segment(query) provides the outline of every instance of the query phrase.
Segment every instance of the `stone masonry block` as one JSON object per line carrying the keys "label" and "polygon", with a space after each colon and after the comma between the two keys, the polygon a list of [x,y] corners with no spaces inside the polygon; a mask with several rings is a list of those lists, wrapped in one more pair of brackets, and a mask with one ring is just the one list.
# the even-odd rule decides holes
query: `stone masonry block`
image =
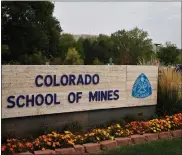
{"label": "stone masonry block", "polygon": [[159,133],[159,139],[164,140],[166,140],[172,138],[172,136],[170,132],[163,132]]}
{"label": "stone masonry block", "polygon": [[117,142],[117,146],[126,146],[130,144],[131,142],[131,138],[115,138],[116,142]]}
{"label": "stone masonry block", "polygon": [[176,138],[182,138],[182,130],[174,130],[176,131],[171,131],[171,135]]}
{"label": "stone masonry block", "polygon": [[158,140],[159,138],[158,133],[147,133],[149,134],[144,134],[147,141],[149,141]]}
{"label": "stone masonry block", "polygon": [[108,150],[113,149],[117,147],[117,142],[114,140],[108,140],[100,142],[101,148],[103,150]]}
{"label": "stone masonry block", "polygon": [[75,154],[75,149],[73,148],[62,148],[60,149],[55,149],[56,154],[58,155],[63,154],[68,154],[66,155],[70,154],[68,155]]}
{"label": "stone masonry block", "polygon": [[137,144],[144,143],[146,141],[145,136],[146,135],[132,135],[131,137],[131,141],[133,144]]}
{"label": "stone masonry block", "polygon": [[84,154],[85,152],[85,147],[82,145],[74,145],[74,147],[76,154]]}
{"label": "stone masonry block", "polygon": [[83,144],[83,146],[84,146],[87,153],[91,153],[100,152],[101,151],[100,148],[100,144],[96,143],[86,143],[88,144]]}
{"label": "stone masonry block", "polygon": [[34,154],[37,155],[52,155],[56,154],[54,150],[43,150],[45,151],[39,150],[41,151],[34,151]]}

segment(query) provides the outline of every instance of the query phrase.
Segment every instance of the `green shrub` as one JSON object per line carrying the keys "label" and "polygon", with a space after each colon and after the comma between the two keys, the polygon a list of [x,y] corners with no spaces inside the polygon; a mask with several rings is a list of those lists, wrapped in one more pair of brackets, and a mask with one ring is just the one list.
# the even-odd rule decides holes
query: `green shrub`
{"label": "green shrub", "polygon": [[103,65],[103,63],[97,58],[96,57],[93,61],[93,65]]}
{"label": "green shrub", "polygon": [[61,58],[62,57],[58,57],[51,59],[50,64],[51,65],[62,65],[63,63],[63,62]]}

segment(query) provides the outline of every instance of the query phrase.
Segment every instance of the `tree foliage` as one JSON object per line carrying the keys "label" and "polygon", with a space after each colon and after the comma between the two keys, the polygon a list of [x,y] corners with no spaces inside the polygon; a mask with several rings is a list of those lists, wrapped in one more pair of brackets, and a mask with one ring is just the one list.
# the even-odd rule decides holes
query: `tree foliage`
{"label": "tree foliage", "polygon": [[95,58],[93,62],[93,65],[103,65],[103,63],[97,58]]}
{"label": "tree foliage", "polygon": [[[81,37],[76,40],[72,34],[65,33],[61,33],[62,31],[59,21],[53,16],[54,4],[48,1],[39,1],[35,2],[27,1],[3,1],[1,6],[2,12],[1,19],[2,17],[2,43],[1,47],[2,51],[2,64],[28,64],[26,65],[34,64],[41,65],[48,61],[51,64],[57,65],[66,64],[74,64],[97,65],[108,64],[111,57],[115,65],[133,65],[145,63],[146,64],[154,64],[154,60],[156,59],[156,55],[153,49],[152,39],[150,39],[147,32],[136,27],[130,30],[119,30],[109,35],[100,34],[98,37]],[[168,42],[166,45],[158,49],[157,56],[158,59],[166,64],[182,63],[182,61],[179,50],[176,46]]]}
{"label": "tree foliage", "polygon": [[148,33],[140,29],[136,28],[133,29],[129,31],[124,30],[120,30],[110,35],[114,43],[113,49],[115,55],[114,56],[117,64],[122,64],[120,65],[127,64],[133,65],[137,64],[138,60],[140,57],[144,57],[146,59],[149,57],[152,52],[152,41],[149,37],[148,39]]}
{"label": "tree foliage", "polygon": [[66,56],[64,64],[67,65],[79,65],[83,64],[83,60],[81,59],[79,54],[76,50],[75,48],[69,48]]}
{"label": "tree foliage", "polygon": [[23,64],[26,63],[21,57],[29,57],[39,55],[39,51],[43,55],[47,57],[51,56],[56,56],[58,51],[58,46],[61,29],[59,22],[53,16],[54,4],[48,1],[41,2],[37,1],[38,2],[25,1],[19,2],[21,1],[2,1],[2,16],[1,14],[2,21],[2,44],[8,46],[10,52],[2,55],[3,61],[9,61],[13,60],[18,61]]}
{"label": "tree foliage", "polygon": [[59,56],[61,56],[64,60],[66,55],[66,54],[69,48],[74,48],[75,46],[75,41],[72,35],[70,34],[65,33],[60,35],[59,43],[59,47],[60,51],[59,52]]}
{"label": "tree foliage", "polygon": [[163,62],[165,65],[169,65],[174,64],[178,61],[180,61],[180,50],[175,46],[177,45],[175,45],[170,42],[166,42],[166,44],[164,46],[160,47],[158,54],[157,52],[158,57],[162,63]]}
{"label": "tree foliage", "polygon": [[76,41],[76,45],[75,46],[77,47],[75,47],[78,52],[83,60],[85,60],[85,53],[83,45],[83,43],[85,39],[82,37],[81,37]]}
{"label": "tree foliage", "polygon": [[100,34],[95,42],[94,46],[93,47],[93,53],[94,59],[97,58],[104,64],[107,64],[109,59],[109,58],[113,56],[112,51],[113,47],[113,43],[110,37],[106,35]]}

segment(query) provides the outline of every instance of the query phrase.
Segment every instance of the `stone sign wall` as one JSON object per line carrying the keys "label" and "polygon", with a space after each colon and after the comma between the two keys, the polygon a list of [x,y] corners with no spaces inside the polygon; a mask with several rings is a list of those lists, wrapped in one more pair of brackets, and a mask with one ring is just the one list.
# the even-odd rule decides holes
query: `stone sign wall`
{"label": "stone sign wall", "polygon": [[51,65],[2,65],[2,118],[9,118],[31,116],[72,112],[96,110],[101,109],[106,109],[152,105],[157,105],[157,92],[158,70],[158,66],[121,66],[117,65],[109,66],[101,66],[73,65],[69,66]]}

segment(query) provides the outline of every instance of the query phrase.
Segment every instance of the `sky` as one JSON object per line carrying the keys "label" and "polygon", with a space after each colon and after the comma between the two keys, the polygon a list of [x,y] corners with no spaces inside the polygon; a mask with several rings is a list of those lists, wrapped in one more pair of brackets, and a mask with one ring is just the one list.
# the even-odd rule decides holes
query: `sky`
{"label": "sky", "polygon": [[88,34],[97,35],[101,33],[109,35],[121,29],[130,30],[136,27],[148,32],[150,38],[156,43],[164,44],[166,41],[170,41],[174,44],[181,48],[181,2],[55,2],[55,6],[54,15],[59,21],[64,33],[79,34]]}

